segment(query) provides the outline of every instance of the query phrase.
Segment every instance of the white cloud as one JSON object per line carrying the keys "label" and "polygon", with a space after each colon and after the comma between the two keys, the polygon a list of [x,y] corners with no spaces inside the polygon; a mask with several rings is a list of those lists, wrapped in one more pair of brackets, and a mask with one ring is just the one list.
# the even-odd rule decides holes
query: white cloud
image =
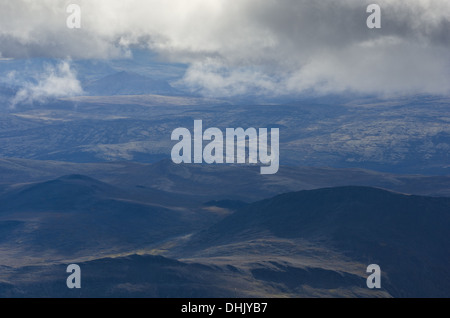
{"label": "white cloud", "polygon": [[[66,97],[70,96],[79,95],[83,93],[81,85],[76,76],[76,74],[70,67],[70,65],[66,60],[55,67],[51,66],[47,66],[45,73],[39,75],[34,83],[31,82],[23,83],[21,88],[11,100],[11,106],[13,107],[20,103],[25,103],[42,102],[50,98]],[[15,76],[14,71],[7,75],[10,76]]]}
{"label": "white cloud", "polygon": [[66,58],[115,58],[129,55],[131,46],[138,45],[157,52],[168,61],[188,63],[190,67],[181,83],[210,95],[226,96],[255,91],[268,94],[288,94],[311,90],[320,93],[350,91],[366,93],[421,93],[448,94],[450,89],[446,83],[450,82],[450,57],[447,53],[450,47],[450,0],[376,0],[382,10],[382,29],[370,31],[366,26],[366,7],[372,0],[323,0],[319,1],[297,0],[144,0],[95,0],[73,0],[82,8],[82,29],[70,29],[66,28],[66,0],[16,0],[0,2],[0,50],[5,57],[20,58],[38,56]]}

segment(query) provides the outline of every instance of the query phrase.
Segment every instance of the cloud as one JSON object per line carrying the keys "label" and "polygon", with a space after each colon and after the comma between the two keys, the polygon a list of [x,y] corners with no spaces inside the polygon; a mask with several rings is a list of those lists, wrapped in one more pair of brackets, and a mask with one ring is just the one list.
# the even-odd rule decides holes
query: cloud
{"label": "cloud", "polygon": [[[11,108],[20,103],[25,103],[42,102],[52,98],[66,97],[70,96],[79,95],[83,93],[81,85],[76,76],[76,74],[70,67],[70,65],[66,60],[55,67],[51,66],[47,66],[45,73],[38,76],[35,82],[30,82],[22,83],[21,87],[11,101]],[[10,72],[7,77],[15,77],[15,72]]]}
{"label": "cloud", "polygon": [[[295,0],[189,0],[131,0],[127,1],[111,0],[73,0],[82,8],[82,29],[70,29],[66,27],[66,6],[71,2],[63,0],[18,0],[0,2],[0,50],[4,57],[23,58],[29,57],[116,58],[130,56],[132,46],[146,47],[168,61],[186,63],[190,65],[185,77],[178,83],[208,95],[227,96],[257,92],[261,94],[292,94],[313,91],[319,94],[350,91],[364,93],[393,94],[415,94],[419,93],[446,94],[450,92],[450,57],[447,53],[450,47],[450,1],[444,0],[323,0],[319,1]],[[382,9],[382,28],[369,30],[366,26],[366,6],[375,1]]]}
{"label": "cloud", "polygon": [[4,58],[1,51],[0,52],[0,61],[2,61],[7,60],[5,61],[10,60],[12,59],[10,58]]}

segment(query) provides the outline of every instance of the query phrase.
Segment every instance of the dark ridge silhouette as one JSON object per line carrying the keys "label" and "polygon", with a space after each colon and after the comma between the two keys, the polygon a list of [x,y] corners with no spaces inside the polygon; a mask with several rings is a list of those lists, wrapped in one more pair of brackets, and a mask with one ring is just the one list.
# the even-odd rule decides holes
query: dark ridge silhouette
{"label": "dark ridge silhouette", "polygon": [[21,211],[30,210],[34,211],[45,210],[61,211],[74,210],[84,207],[92,202],[101,198],[114,197],[121,197],[123,191],[113,186],[84,175],[73,174],[61,177],[53,180],[20,187],[10,192],[3,194],[0,198],[2,203],[1,207],[1,211]]}
{"label": "dark ridge silhouette", "polygon": [[161,79],[157,80],[146,77],[132,72],[122,71],[117,73],[116,73],[91,82],[86,84],[84,88],[90,95],[108,96],[113,95],[134,95],[149,94],[172,95],[180,95],[179,91],[174,88],[166,81]]}
{"label": "dark ridge silhouette", "polygon": [[391,295],[401,297],[448,297],[450,281],[450,217],[450,198],[429,197],[399,194],[375,188],[348,186],[350,187],[327,188],[282,194],[269,199],[250,204],[230,215],[208,229],[193,237],[191,243],[194,248],[199,249],[267,237],[268,233],[276,237],[292,239],[299,238],[325,245],[367,265],[371,263],[379,264],[386,274],[385,286]]}

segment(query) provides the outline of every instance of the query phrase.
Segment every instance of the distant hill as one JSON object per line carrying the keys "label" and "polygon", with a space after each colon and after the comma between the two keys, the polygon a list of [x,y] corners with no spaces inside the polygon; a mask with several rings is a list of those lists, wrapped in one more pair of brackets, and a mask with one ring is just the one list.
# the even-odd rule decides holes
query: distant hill
{"label": "distant hill", "polygon": [[[20,186],[3,194],[0,199],[0,245],[2,252],[0,295],[16,297],[37,296],[97,297],[101,295],[112,297],[251,297],[284,296],[331,297],[449,297],[450,273],[450,232],[450,198],[405,195],[371,187],[350,186],[293,192],[248,204],[230,200],[211,200],[206,205],[234,207],[236,211],[217,220],[205,221],[205,214],[180,207],[164,207],[134,200],[131,193],[121,192],[122,197],[110,197],[118,188],[83,175],[70,175],[46,182]],[[83,285],[92,287],[71,293],[60,283],[64,281],[64,264],[74,259],[83,266]],[[382,289],[370,290],[365,285],[365,268],[372,263],[380,265],[382,272]],[[137,251],[146,254],[161,254],[166,257],[136,256]],[[24,197],[23,203],[12,204]]]}
{"label": "distant hill", "polygon": [[100,96],[123,95],[159,94],[162,95],[180,95],[180,92],[174,88],[165,80],[156,80],[131,72],[122,71],[84,84],[83,89],[91,95]]}
{"label": "distant hill", "polygon": [[2,204],[1,209],[3,213],[7,211],[16,212],[29,210],[34,211],[55,211],[60,212],[70,210],[77,210],[82,209],[88,205],[93,203],[94,200],[113,198],[117,199],[124,195],[124,191],[100,181],[86,176],[74,174],[61,177],[57,179],[35,184],[27,185],[18,188],[0,197]]}
{"label": "distant hill", "polygon": [[[100,251],[106,253],[127,251],[180,235],[185,235],[197,229],[209,219],[188,210],[174,209],[156,204],[151,204],[143,200],[131,190],[127,191],[83,175],[69,175],[53,180],[27,185],[19,185],[3,193],[0,197],[0,244],[12,252],[18,252],[14,259],[22,259],[22,262],[36,254],[48,255],[52,254],[78,256],[97,255]],[[151,196],[155,190],[147,189],[145,193]],[[1,262],[12,261],[4,257]]]}
{"label": "distant hill", "polygon": [[377,263],[387,274],[389,278],[385,282],[385,287],[391,295],[399,297],[407,296],[430,297],[449,297],[450,275],[450,199],[404,195],[367,187],[339,187],[289,193],[251,204],[241,209],[194,237],[190,243],[198,249],[206,249],[222,245],[231,245],[243,241],[247,242],[272,236],[287,239],[301,239],[328,247],[364,264]]}
{"label": "distant hill", "polygon": [[246,284],[245,280],[240,276],[220,268],[198,264],[188,264],[160,256],[150,256],[131,255],[123,257],[98,259],[79,263],[82,270],[82,288],[72,290],[67,288],[65,284],[67,265],[31,266],[18,269],[7,268],[11,278],[12,283],[0,282],[0,297],[136,297],[185,297],[189,298],[200,297],[232,297],[235,293],[232,284]]}
{"label": "distant hill", "polygon": [[[432,196],[450,196],[450,176],[403,175],[384,173],[361,169],[341,169],[322,167],[282,166],[276,175],[261,175],[258,166],[186,164],[175,165],[170,159],[165,159],[152,164],[145,164],[133,162],[87,163],[77,163],[9,158],[0,159],[0,184],[9,185],[19,183],[42,181],[57,178],[62,175],[79,174],[89,176],[120,188],[132,189],[138,186],[149,190],[166,192],[168,196],[181,195],[192,198],[196,196],[201,203],[213,200],[238,200],[248,202],[256,201],[283,193],[302,190],[353,185],[376,187],[403,193]],[[161,199],[161,192],[156,196]]]}
{"label": "distant hill", "polygon": [[[447,235],[446,231],[437,231],[450,223],[450,198],[437,198],[409,195],[405,195],[369,187],[348,186],[295,192],[278,195],[273,198],[255,202],[243,208],[220,222],[210,229],[218,232],[225,231],[220,235],[222,239],[231,236],[247,228],[250,224],[255,229],[268,230],[279,237],[306,237],[310,238],[328,236],[335,242],[348,239],[350,235],[370,236],[372,232],[387,235],[393,235],[400,230],[404,230],[403,234],[408,236],[414,233],[418,234],[420,229],[435,229],[434,235]],[[344,224],[346,228],[344,232],[340,229]]]}

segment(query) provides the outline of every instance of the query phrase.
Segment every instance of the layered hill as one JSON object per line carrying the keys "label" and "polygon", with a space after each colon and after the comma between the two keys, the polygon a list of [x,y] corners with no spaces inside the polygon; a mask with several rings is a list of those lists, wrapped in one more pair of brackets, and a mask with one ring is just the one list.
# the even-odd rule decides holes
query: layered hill
{"label": "layered hill", "polygon": [[99,96],[124,95],[141,95],[148,94],[171,95],[180,95],[180,92],[171,86],[167,81],[160,79],[154,79],[131,72],[121,71],[87,83],[84,88],[90,95]]}
{"label": "layered hill", "polygon": [[[33,184],[18,185],[0,195],[0,248],[4,251],[1,264],[23,264],[29,262],[41,262],[47,259],[59,259],[67,257],[97,257],[101,255],[128,252],[163,240],[190,233],[198,229],[213,216],[209,216],[203,211],[196,212],[189,209],[153,204],[147,200],[142,200],[141,196],[83,175],[69,175],[57,179]],[[159,195],[156,190],[147,189],[145,193],[150,197]]]}
{"label": "layered hill", "polygon": [[[229,256],[235,253],[240,255],[247,253],[248,258],[255,254],[264,255],[268,258],[278,253],[278,259],[285,259],[290,252],[290,258],[302,257],[301,245],[317,249],[324,248],[333,253],[337,252],[342,258],[327,259],[321,264],[340,268],[344,257],[366,266],[373,263],[379,264],[385,274],[384,287],[393,297],[448,297],[450,254],[450,232],[450,199],[405,195],[367,187],[339,187],[297,192],[284,194],[248,205],[209,228],[195,235],[188,244],[196,251],[190,253],[199,257],[210,257]],[[268,280],[284,274],[285,281],[292,279],[302,282],[301,269],[278,262],[277,267],[271,271],[266,269],[256,271],[265,273]],[[315,273],[312,279],[328,281],[321,273],[324,268],[313,267],[309,274]],[[275,242],[279,247],[278,251],[274,252]],[[286,242],[284,248],[279,242]],[[329,289],[333,285],[330,279]]]}

